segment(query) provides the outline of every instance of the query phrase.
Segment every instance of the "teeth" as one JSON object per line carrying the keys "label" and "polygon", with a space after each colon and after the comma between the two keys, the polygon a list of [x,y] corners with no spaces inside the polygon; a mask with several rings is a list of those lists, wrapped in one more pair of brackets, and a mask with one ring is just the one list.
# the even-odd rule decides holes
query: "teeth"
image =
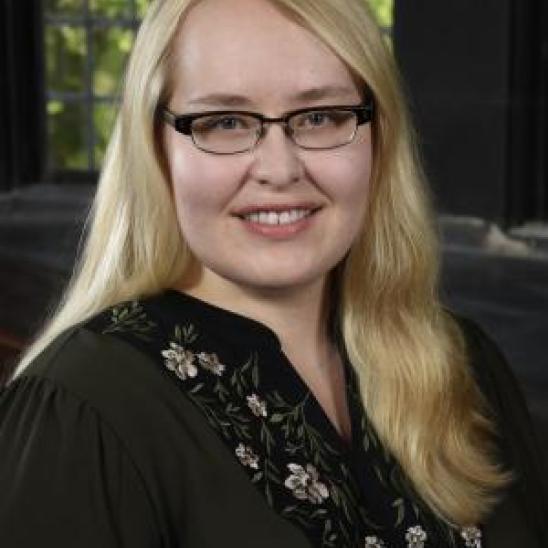
{"label": "teeth", "polygon": [[287,224],[293,223],[311,214],[311,210],[296,209],[292,209],[281,212],[276,212],[272,211],[268,212],[265,211],[252,213],[244,215],[244,219],[251,222],[270,225]]}

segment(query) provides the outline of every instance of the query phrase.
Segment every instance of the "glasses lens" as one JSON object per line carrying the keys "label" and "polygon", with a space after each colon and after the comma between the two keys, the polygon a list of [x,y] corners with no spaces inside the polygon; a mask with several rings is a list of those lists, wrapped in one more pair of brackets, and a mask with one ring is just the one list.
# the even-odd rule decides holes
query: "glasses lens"
{"label": "glasses lens", "polygon": [[357,126],[357,120],[355,115],[352,111],[344,110],[315,110],[297,114],[289,119],[288,123],[291,129],[295,142],[300,146],[311,149],[332,148],[346,144],[352,141],[356,132]]}
{"label": "glasses lens", "polygon": [[251,116],[239,114],[231,113],[227,114],[206,115],[195,119],[192,125],[192,133],[194,141],[198,147],[211,152],[222,153],[233,153],[246,150],[254,146],[260,127],[260,121]]}

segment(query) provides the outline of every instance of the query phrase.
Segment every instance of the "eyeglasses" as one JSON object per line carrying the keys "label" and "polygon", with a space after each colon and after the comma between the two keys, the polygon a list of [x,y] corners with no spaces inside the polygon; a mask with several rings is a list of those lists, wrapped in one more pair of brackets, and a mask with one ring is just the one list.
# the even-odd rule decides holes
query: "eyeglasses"
{"label": "eyeglasses", "polygon": [[307,108],[292,111],[279,118],[269,118],[261,114],[247,111],[215,111],[185,114],[176,114],[163,107],[161,113],[163,120],[172,126],[180,133],[191,137],[196,147],[208,153],[221,154],[233,154],[252,150],[266,133],[266,124],[279,123],[283,125],[286,135],[299,147],[309,150],[322,150],[335,148],[351,143],[355,137],[358,126],[370,122],[373,114],[373,101],[369,98],[364,104],[353,106],[326,106]]}

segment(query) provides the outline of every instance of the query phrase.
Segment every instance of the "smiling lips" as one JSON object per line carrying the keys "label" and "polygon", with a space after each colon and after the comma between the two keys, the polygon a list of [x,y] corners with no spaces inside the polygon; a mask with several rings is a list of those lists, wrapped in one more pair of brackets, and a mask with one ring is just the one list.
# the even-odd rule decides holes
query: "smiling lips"
{"label": "smiling lips", "polygon": [[255,224],[274,226],[281,225],[290,225],[298,222],[315,212],[320,208],[316,205],[308,204],[287,206],[281,205],[273,205],[253,206],[247,207],[238,212],[238,216],[245,221]]}
{"label": "smiling lips", "polygon": [[308,209],[293,209],[280,212],[270,211],[255,212],[243,215],[244,220],[256,223],[271,225],[285,225],[293,223],[301,219],[306,217],[312,213],[312,210]]}

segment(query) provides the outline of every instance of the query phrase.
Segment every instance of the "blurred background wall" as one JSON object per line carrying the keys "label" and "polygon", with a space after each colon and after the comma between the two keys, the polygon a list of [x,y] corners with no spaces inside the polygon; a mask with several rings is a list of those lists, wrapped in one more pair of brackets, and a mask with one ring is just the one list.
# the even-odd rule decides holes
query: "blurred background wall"
{"label": "blurred background wall", "polygon": [[[521,384],[544,445],[548,446],[548,182],[546,154],[548,137],[548,3],[544,0],[368,0],[400,65],[425,164],[440,215],[439,225],[443,243],[443,295],[449,307],[476,319],[501,346]],[[0,300],[0,382],[56,302],[70,273],[117,107],[123,68],[149,0],[3,0],[0,4]]]}

